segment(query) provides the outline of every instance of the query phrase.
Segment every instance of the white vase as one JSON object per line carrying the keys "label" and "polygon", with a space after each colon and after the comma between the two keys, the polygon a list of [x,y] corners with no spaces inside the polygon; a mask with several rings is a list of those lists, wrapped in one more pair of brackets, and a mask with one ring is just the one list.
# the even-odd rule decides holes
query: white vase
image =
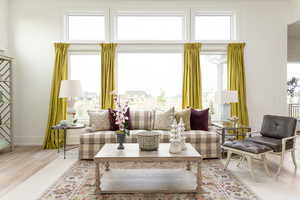
{"label": "white vase", "polygon": [[182,151],[182,144],[180,139],[171,139],[170,142],[170,147],[169,152],[174,154],[179,153]]}
{"label": "white vase", "polygon": [[187,149],[185,141],[185,137],[183,137],[185,136],[181,137],[181,147],[182,151],[185,151]]}

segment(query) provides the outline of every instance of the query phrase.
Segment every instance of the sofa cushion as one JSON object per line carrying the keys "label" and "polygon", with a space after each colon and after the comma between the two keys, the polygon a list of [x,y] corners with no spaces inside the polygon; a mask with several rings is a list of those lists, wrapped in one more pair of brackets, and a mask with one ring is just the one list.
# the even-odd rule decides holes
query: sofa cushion
{"label": "sofa cushion", "polygon": [[163,112],[161,111],[155,111],[154,114],[154,130],[170,130],[171,128],[171,126],[175,118],[175,108],[173,107],[168,110]]}
{"label": "sofa cushion", "polygon": [[191,111],[191,115],[190,122],[192,131],[193,130],[199,130],[208,131],[209,119],[209,109],[199,110],[192,109]]}
{"label": "sofa cushion", "polygon": [[105,110],[101,112],[88,112],[89,118],[89,126],[91,126],[87,129],[92,132],[95,131],[105,131],[110,130],[109,113],[107,110]]}
{"label": "sofa cushion", "polygon": [[261,134],[266,137],[270,137],[280,139],[293,136],[295,134],[295,130],[297,122],[298,121],[294,118],[281,116],[267,115],[265,115],[263,121],[262,127],[261,130]]}
{"label": "sofa cushion", "polygon": [[[114,131],[119,130],[119,126],[116,123],[116,110],[108,109],[109,113],[109,117],[110,127],[111,127],[110,130]],[[128,118],[128,128],[129,130],[132,129],[131,122],[130,112],[130,108],[128,108],[127,113],[126,111],[125,116],[129,117]]]}
{"label": "sofa cushion", "polygon": [[134,130],[152,130],[153,128],[153,111],[149,110],[130,110],[131,125],[131,129]]}
{"label": "sofa cushion", "polygon": [[177,123],[179,123],[181,118],[183,121],[185,130],[187,131],[191,130],[190,120],[191,114],[191,109],[186,109],[179,112],[177,112],[176,111],[175,116]]}
{"label": "sofa cushion", "polygon": [[248,141],[244,140],[240,141],[234,140],[236,141],[228,141],[223,144],[223,146],[228,147],[234,149],[240,150],[242,151],[251,153],[256,154],[264,153],[269,151],[273,151],[271,150],[273,149],[266,145],[256,143],[251,141]]}
{"label": "sofa cushion", "polygon": [[[246,139],[246,141],[251,141],[260,144],[265,145],[273,149],[274,152],[281,152],[282,150],[282,139],[270,138],[271,137],[258,136],[254,136],[256,137],[251,137]],[[293,140],[288,140],[286,145],[286,149],[291,149],[293,146]]]}

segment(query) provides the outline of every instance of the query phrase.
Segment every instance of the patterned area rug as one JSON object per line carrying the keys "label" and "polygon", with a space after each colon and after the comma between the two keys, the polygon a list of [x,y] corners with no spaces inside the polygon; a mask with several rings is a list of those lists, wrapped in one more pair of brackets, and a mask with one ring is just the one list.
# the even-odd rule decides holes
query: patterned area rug
{"label": "patterned area rug", "polygon": [[[202,167],[203,182],[201,194],[194,195],[192,194],[120,194],[96,196],[94,192],[95,176],[95,164],[91,161],[78,161],[52,186],[43,194],[40,200],[96,200],[100,199],[109,200],[141,200],[145,199],[154,200],[229,200],[258,200],[259,198],[234,176],[234,175],[227,171],[223,171],[223,164],[218,160],[204,160]],[[121,168],[140,168],[141,166],[149,168],[174,168],[185,167],[184,163],[142,163],[144,164],[136,163],[123,163]],[[119,163],[112,163],[110,168],[118,167]],[[197,172],[194,166],[192,168],[193,172]]]}

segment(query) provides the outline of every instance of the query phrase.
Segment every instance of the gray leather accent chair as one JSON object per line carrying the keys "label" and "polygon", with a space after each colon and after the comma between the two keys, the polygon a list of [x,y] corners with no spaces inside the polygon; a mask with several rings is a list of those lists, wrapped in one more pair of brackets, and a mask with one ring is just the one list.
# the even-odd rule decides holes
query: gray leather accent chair
{"label": "gray leather accent chair", "polygon": [[295,118],[289,117],[270,115],[265,115],[262,124],[261,131],[255,133],[259,133],[259,135],[254,137],[252,132],[248,138],[244,140],[247,141],[267,146],[271,148],[275,154],[280,155],[281,157],[280,165],[276,174],[276,178],[279,175],[283,164],[285,152],[290,151],[292,156],[293,161],[295,168],[295,172],[297,169],[297,165],[295,155],[296,131],[297,120]]}

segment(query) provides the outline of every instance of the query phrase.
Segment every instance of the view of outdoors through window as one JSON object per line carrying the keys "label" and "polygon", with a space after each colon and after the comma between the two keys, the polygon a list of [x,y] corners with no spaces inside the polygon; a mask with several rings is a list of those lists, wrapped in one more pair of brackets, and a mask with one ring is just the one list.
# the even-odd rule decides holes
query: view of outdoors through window
{"label": "view of outdoors through window", "polygon": [[212,119],[217,120],[219,120],[221,116],[221,110],[220,106],[221,106],[216,100],[215,95],[217,91],[226,90],[227,86],[227,68],[226,59],[227,59],[226,55],[222,54],[218,55],[201,55],[201,68],[202,90],[203,108],[210,108],[210,111],[212,115]]}
{"label": "view of outdoors through window", "polygon": [[165,109],[174,106],[178,109],[181,107],[182,80],[183,66],[183,55],[180,53],[118,53],[118,91],[123,101],[129,101],[130,108],[137,109]]}
{"label": "view of outdoors through window", "polygon": [[[155,109],[164,110],[174,106],[177,110],[181,110],[181,102],[183,67],[183,57],[182,53],[118,53],[117,68],[118,73],[117,77],[118,87],[118,92],[121,96],[122,101],[128,101],[131,109]],[[99,55],[95,54],[80,54],[82,55],[70,54],[70,78],[74,80],[80,80],[84,91],[84,97],[79,98],[76,102],[75,107],[79,119],[88,119],[87,110],[95,109],[99,108],[100,76],[100,60]],[[220,105],[215,101],[215,92],[226,89],[226,55],[201,55],[202,92],[203,102],[203,108],[210,108],[213,119],[219,119],[221,115]]]}
{"label": "view of outdoors through window", "polygon": [[288,90],[288,103],[300,103],[300,72],[299,67],[300,69],[300,63],[288,63],[287,68],[287,72]]}
{"label": "view of outdoors through window", "polygon": [[71,53],[69,63],[69,70],[70,76],[69,76],[71,80],[80,80],[82,85],[83,93],[83,97],[78,98],[75,105],[75,109],[77,114],[77,119],[88,119],[88,115],[87,111],[99,108],[99,104],[100,82],[100,67],[101,59],[99,54],[83,54],[77,55]]}

